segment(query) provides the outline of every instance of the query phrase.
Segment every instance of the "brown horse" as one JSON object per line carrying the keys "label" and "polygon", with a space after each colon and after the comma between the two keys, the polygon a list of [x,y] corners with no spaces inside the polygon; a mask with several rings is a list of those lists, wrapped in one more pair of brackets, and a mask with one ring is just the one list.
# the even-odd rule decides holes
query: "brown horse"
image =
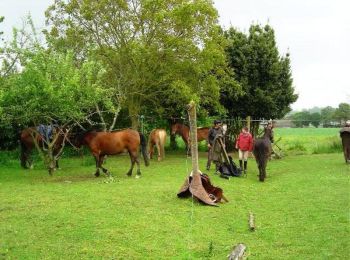
{"label": "brown horse", "polygon": [[123,130],[114,132],[88,132],[81,134],[77,135],[74,142],[77,147],[84,145],[88,147],[95,159],[96,163],[96,170],[95,175],[97,178],[100,174],[100,167],[104,173],[109,174],[108,170],[102,166],[104,159],[104,155],[114,155],[119,154],[126,151],[128,152],[131,160],[131,167],[127,173],[127,175],[131,177],[135,162],[137,165],[137,177],[141,176],[139,157],[138,159],[139,147],[141,143],[141,149],[144,159],[145,165],[148,166],[149,162],[146,149],[147,144],[144,135],[134,130],[130,129]]}
{"label": "brown horse", "polygon": [[264,136],[261,138],[256,139],[254,143],[253,153],[255,157],[258,166],[259,172],[259,180],[263,183],[266,176],[266,170],[267,162],[270,157],[272,151],[272,147],[271,144],[273,141],[273,134],[272,127],[266,127],[264,131]]}
{"label": "brown horse", "polygon": [[[189,127],[183,124],[179,123],[176,123],[171,125],[171,134],[173,135],[177,134],[180,135],[185,143],[186,147],[187,150],[189,146],[190,136],[189,131],[190,131]],[[201,128],[197,128],[197,141],[200,142],[208,139],[209,128],[207,127],[203,127]]]}
{"label": "brown horse", "polygon": [[[37,144],[40,149],[44,149],[46,145],[47,145],[45,141],[45,137],[41,135],[38,131],[37,127],[31,127],[25,129],[21,131],[20,138],[20,143],[21,149],[20,156],[21,166],[27,169],[33,167],[32,163],[31,152],[36,145],[34,139],[35,137]],[[55,132],[59,133],[56,141],[53,147],[53,155],[56,156],[61,150],[64,144],[64,135],[60,133],[62,129],[58,128],[54,128]],[[55,164],[56,169],[60,168],[56,159]]]}
{"label": "brown horse", "polygon": [[158,161],[160,161],[164,159],[165,155],[164,147],[165,145],[167,135],[165,129],[153,129],[150,134],[149,137],[148,145],[149,151],[150,159],[152,159],[154,151],[154,146],[156,146],[158,154]]}

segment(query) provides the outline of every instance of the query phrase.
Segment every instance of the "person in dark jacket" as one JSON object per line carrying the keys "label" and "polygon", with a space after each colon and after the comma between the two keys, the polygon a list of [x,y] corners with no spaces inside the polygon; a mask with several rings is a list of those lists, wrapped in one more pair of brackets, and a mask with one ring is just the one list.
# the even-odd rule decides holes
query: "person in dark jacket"
{"label": "person in dark jacket", "polygon": [[210,170],[211,160],[212,162],[211,154],[212,154],[211,150],[213,149],[215,139],[218,134],[222,134],[222,122],[219,120],[214,120],[213,127],[209,129],[208,138],[207,143],[208,141],[208,158],[206,170]]}
{"label": "person in dark jacket", "polygon": [[340,130],[340,136],[342,140],[343,151],[344,155],[345,161],[347,164],[350,164],[350,120],[347,120],[344,127]]}
{"label": "person in dark jacket", "polygon": [[[239,155],[239,161],[240,167],[246,174],[248,157],[249,152],[251,152],[253,148],[253,140],[252,136],[249,132],[248,128],[246,127],[247,126],[243,127],[241,132],[237,139],[236,144],[236,149],[238,149]],[[243,160],[244,162],[244,168],[243,165]]]}

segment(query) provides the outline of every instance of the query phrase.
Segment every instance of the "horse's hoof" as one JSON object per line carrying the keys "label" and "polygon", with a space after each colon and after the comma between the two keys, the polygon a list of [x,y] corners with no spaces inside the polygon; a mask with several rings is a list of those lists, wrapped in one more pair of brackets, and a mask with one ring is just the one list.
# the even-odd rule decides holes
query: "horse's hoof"
{"label": "horse's hoof", "polygon": [[94,175],[95,177],[99,177],[101,175],[99,173],[95,173]]}
{"label": "horse's hoof", "polygon": [[141,178],[141,175],[136,175],[135,178],[137,179]]}

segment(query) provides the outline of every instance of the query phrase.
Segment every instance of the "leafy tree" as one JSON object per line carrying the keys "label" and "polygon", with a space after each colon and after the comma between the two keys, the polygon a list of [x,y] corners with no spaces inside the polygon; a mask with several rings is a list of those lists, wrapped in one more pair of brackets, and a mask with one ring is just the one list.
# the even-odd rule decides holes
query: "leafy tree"
{"label": "leafy tree", "polygon": [[328,124],[333,120],[334,120],[335,117],[334,116],[335,108],[331,107],[332,106],[328,106],[326,107],[321,109],[321,119],[323,123],[324,126],[330,125]]}
{"label": "leafy tree", "polygon": [[[4,20],[4,17],[2,16],[0,16],[0,22],[1,24]],[[2,30],[1,32],[0,30],[0,36],[3,34]],[[0,39],[1,39],[2,38],[0,38]]]}
{"label": "leafy tree", "polygon": [[230,41],[226,50],[230,66],[234,69],[235,77],[240,84],[244,94],[240,96],[223,95],[222,100],[228,110],[231,117],[238,117],[243,118],[250,116],[254,119],[282,118],[287,113],[291,110],[290,105],[297,100],[297,96],[294,92],[292,85],[292,74],[290,64],[290,56],[288,52],[284,57],[280,55],[276,45],[275,37],[273,28],[268,25],[263,26],[257,25],[251,25],[249,31],[249,35],[232,28],[225,32],[226,38]]}
{"label": "leafy tree", "polygon": [[311,113],[310,116],[310,120],[312,125],[317,128],[320,124],[321,120],[321,114],[316,112],[315,113]]}
{"label": "leafy tree", "polygon": [[220,36],[220,31],[217,25],[217,12],[209,0],[192,1],[188,0],[160,0],[156,1],[140,0],[101,1],[85,0],[74,0],[69,1],[58,0],[46,12],[51,28],[47,34],[48,41],[51,47],[60,50],[64,49],[68,46],[78,53],[77,58],[84,58],[88,52],[92,50],[105,67],[109,76],[109,81],[120,88],[125,98],[122,107],[127,109],[134,128],[138,127],[138,115],[147,111],[161,115],[169,115],[176,112],[192,99],[196,100],[203,108],[220,107],[219,101],[219,77],[224,73],[225,56],[223,49],[223,40]]}
{"label": "leafy tree", "polygon": [[[98,64],[88,61],[84,62],[80,68],[76,67],[73,54],[69,52],[62,54],[48,51],[43,48],[38,47],[31,55],[21,73],[11,75],[2,90],[2,95],[0,99],[0,106],[2,110],[0,114],[2,122],[6,122],[20,124],[24,126],[35,126],[41,124],[51,124],[54,120],[69,130],[74,124],[84,122],[90,113],[94,112],[96,103],[103,103],[107,108],[110,101],[108,97],[112,97],[113,92],[108,92],[108,90],[99,85],[99,78],[103,72],[102,68],[97,74],[93,73]],[[48,148],[46,153],[40,152],[51,173],[57,159],[53,155],[53,149],[56,138],[54,135],[52,143],[48,143]]]}
{"label": "leafy tree", "polygon": [[306,111],[298,112],[292,115],[292,120],[293,124],[297,127],[309,126],[311,122],[311,116],[310,112]]}
{"label": "leafy tree", "polygon": [[340,103],[338,107],[335,111],[334,113],[334,117],[340,121],[345,121],[350,119],[350,104],[346,103]]}

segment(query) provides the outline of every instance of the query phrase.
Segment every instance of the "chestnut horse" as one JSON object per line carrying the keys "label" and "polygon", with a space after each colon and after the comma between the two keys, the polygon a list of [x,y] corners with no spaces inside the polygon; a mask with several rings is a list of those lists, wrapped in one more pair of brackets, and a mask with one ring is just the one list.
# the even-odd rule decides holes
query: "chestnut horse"
{"label": "chestnut horse", "polygon": [[253,153],[255,157],[258,166],[259,172],[259,180],[263,183],[266,176],[266,170],[267,162],[270,157],[272,151],[272,147],[271,143],[273,142],[273,134],[272,127],[266,127],[264,131],[264,136],[255,140],[254,143]]}
{"label": "chestnut horse", "polygon": [[131,167],[127,173],[127,175],[131,177],[135,162],[137,165],[137,177],[141,176],[139,157],[138,155],[140,143],[141,145],[141,150],[144,158],[144,162],[147,167],[149,164],[147,153],[147,144],[146,139],[143,134],[131,129],[126,129],[121,131],[109,132],[95,132],[95,131],[78,134],[75,139],[74,142],[77,147],[81,147],[83,145],[87,146],[90,150],[95,159],[96,163],[96,170],[95,175],[97,178],[100,174],[100,167],[104,173],[110,175],[107,169],[102,166],[104,159],[104,155],[114,155],[119,154],[126,151],[128,152],[131,160]]}
{"label": "chestnut horse", "polygon": [[[34,136],[36,136],[36,141],[39,147],[42,149],[46,146],[44,136],[41,135],[38,131],[37,127],[31,127],[25,129],[21,131],[20,136],[20,143],[21,149],[20,156],[21,166],[24,168],[29,169],[27,168],[32,168],[32,163],[31,152],[35,146]],[[62,147],[64,144],[64,135],[60,134],[59,135],[53,147],[53,155],[55,156],[60,152]],[[58,161],[57,159],[56,162],[56,168],[59,168]],[[54,128],[55,131],[60,131],[62,130],[58,128]]]}
{"label": "chestnut horse", "polygon": [[164,159],[165,155],[164,147],[165,145],[167,135],[165,129],[153,129],[150,134],[148,143],[149,153],[150,159],[152,159],[154,151],[154,146],[156,146],[158,154],[158,161],[160,161]]}
{"label": "chestnut horse", "polygon": [[[185,143],[186,147],[187,150],[189,146],[190,133],[189,135],[190,129],[188,126],[180,123],[176,123],[171,125],[171,134],[173,135],[177,134],[180,135]],[[197,128],[197,141],[200,142],[208,139],[209,128],[207,127],[203,127],[201,128]]]}

